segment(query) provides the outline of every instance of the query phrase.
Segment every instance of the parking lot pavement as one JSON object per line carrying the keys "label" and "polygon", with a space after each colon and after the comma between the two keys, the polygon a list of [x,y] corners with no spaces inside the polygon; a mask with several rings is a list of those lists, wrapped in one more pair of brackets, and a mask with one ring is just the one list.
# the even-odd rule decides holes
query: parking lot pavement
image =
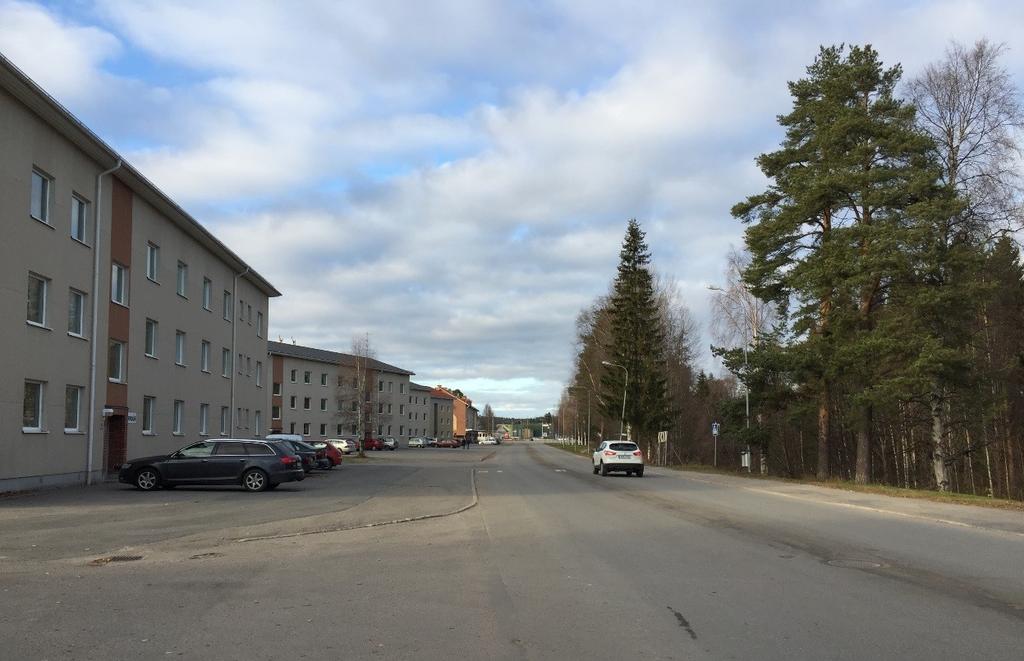
{"label": "parking lot pavement", "polygon": [[282,484],[276,491],[252,494],[235,487],[179,487],[171,491],[141,492],[127,485],[113,483],[32,493],[0,499],[0,571],[15,571],[20,563],[94,558],[123,549],[147,546],[167,549],[201,549],[235,539],[295,534],[303,531],[352,526],[451,511],[472,499],[471,468],[485,453],[468,451],[459,457],[452,451],[402,452],[376,453],[367,460],[349,461],[331,471],[313,471],[302,482]]}

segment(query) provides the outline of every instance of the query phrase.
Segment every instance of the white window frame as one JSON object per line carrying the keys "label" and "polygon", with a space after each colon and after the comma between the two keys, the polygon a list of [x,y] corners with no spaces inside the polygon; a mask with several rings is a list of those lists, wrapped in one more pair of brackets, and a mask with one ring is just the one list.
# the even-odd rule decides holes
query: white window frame
{"label": "white window frame", "polygon": [[33,281],[41,284],[41,288],[39,316],[39,320],[31,319],[28,307],[28,295],[26,301],[26,323],[38,327],[48,329],[48,302],[50,279],[33,272],[28,272],[28,283],[27,293],[32,291]]}
{"label": "white window frame", "polygon": [[183,298],[187,298],[188,265],[180,260],[177,262],[176,281],[176,293]]}
{"label": "white window frame", "polygon": [[263,315],[262,311],[257,311],[257,326],[256,333],[258,338],[263,338]]}
{"label": "white window frame", "polygon": [[[87,300],[87,294],[74,288],[69,288],[68,323],[68,334],[74,337],[85,339]],[[77,330],[71,326],[75,318],[72,312],[73,308],[71,302],[77,299],[79,302],[78,317],[77,319],[78,323]]]}
{"label": "white window frame", "polygon": [[261,437],[262,433],[262,409],[256,409],[254,416],[254,434],[256,438]]}
{"label": "white window frame", "polygon": [[289,399],[289,406],[290,410],[296,410],[297,402],[297,398],[295,395],[291,395]]}
{"label": "white window frame", "polygon": [[[45,410],[46,382],[37,380],[27,379],[24,381],[23,404],[23,412],[22,433],[45,433],[45,422],[44,418]],[[27,420],[24,415],[25,405],[30,385],[36,389],[36,399],[34,415],[35,420]],[[27,424],[32,422],[36,424]]]}
{"label": "white window frame", "polygon": [[142,417],[141,423],[143,435],[155,435],[155,421],[154,423],[156,398],[153,396],[143,396]]}
{"label": "white window frame", "polygon": [[327,373],[321,373],[321,386],[326,387],[327,385]]}
{"label": "white window frame", "polygon": [[[33,168],[30,183],[30,217],[47,225],[51,225],[50,220],[50,214],[52,203],[53,178],[38,168]],[[35,183],[37,179],[41,182],[38,200],[35,189]],[[38,214],[34,206],[39,202]]]}
{"label": "white window frame", "polygon": [[77,193],[72,193],[71,206],[70,233],[70,237],[74,240],[84,245],[88,245],[88,225],[90,205],[89,201]]}
{"label": "white window frame", "polygon": [[[68,384],[65,389],[65,409],[64,432],[70,434],[77,433],[81,433],[81,415],[82,395],[84,391],[84,387]],[[73,409],[68,406],[69,395],[74,392],[75,399]],[[69,412],[73,410],[74,416],[73,424],[69,426],[68,423]]]}
{"label": "white window frame", "polygon": [[172,410],[172,435],[179,436],[183,436],[183,419],[185,402],[182,400],[174,400]]}
{"label": "white window frame", "polygon": [[202,436],[208,436],[208,427],[209,407],[209,403],[201,403],[199,413],[199,434]]}
{"label": "white window frame", "polygon": [[311,410],[311,398],[307,396],[303,398],[303,410],[307,411]]}
{"label": "white window frame", "polygon": [[290,382],[292,383],[296,383],[297,374],[297,370],[296,369],[292,369],[291,371],[290,369]]}
{"label": "white window frame", "polygon": [[111,290],[111,301],[117,304],[127,307],[129,304],[129,268],[116,262],[112,263]]}
{"label": "white window frame", "polygon": [[231,292],[224,290],[223,295],[223,319],[232,322],[231,314],[233,309],[233,305]]}
{"label": "white window frame", "polygon": [[206,311],[211,311],[212,299],[212,290],[213,282],[208,278],[204,277],[203,281],[202,300],[202,306]]}
{"label": "white window frame", "polygon": [[281,409],[280,405],[272,405],[272,412],[271,410],[273,420],[281,420]]}
{"label": "white window frame", "polygon": [[230,416],[230,409],[226,406],[221,406],[220,429],[220,436],[229,436]]}
{"label": "white window frame", "polygon": [[257,360],[256,365],[256,375],[255,373],[256,385],[258,387],[262,387],[262,362]]}
{"label": "white window frame", "polygon": [[327,411],[327,399],[325,398],[321,398],[320,403],[320,410],[323,411]]}
{"label": "white window frame", "polygon": [[305,422],[304,424],[303,422],[303,428],[302,435],[308,437],[310,434],[310,424],[309,422]]}
{"label": "white window frame", "polygon": [[125,363],[127,346],[125,342],[111,339],[108,345],[108,353],[113,354],[115,346],[117,350],[118,367],[116,375],[110,375],[110,355],[108,355],[108,381],[115,383],[125,383],[125,377],[126,367]]}
{"label": "white window frame", "polygon": [[326,423],[320,423],[319,435],[322,436],[326,436]]}
{"label": "white window frame", "polygon": [[210,373],[210,358],[211,342],[202,339],[201,346],[201,372]]}
{"label": "white window frame", "polygon": [[304,371],[303,379],[303,383],[306,384],[311,384],[311,371]]}
{"label": "white window frame", "polygon": [[158,283],[159,267],[159,254],[160,250],[159,245],[151,242],[147,242],[146,247],[146,278],[153,282]]}
{"label": "white window frame", "polygon": [[175,364],[184,367],[186,366],[187,343],[187,335],[184,331],[176,330],[175,335]]}
{"label": "white window frame", "polygon": [[222,370],[221,375],[226,378],[230,378],[232,366],[232,355],[230,349],[226,348],[222,348]]}
{"label": "white window frame", "polygon": [[[144,349],[144,357],[156,359],[158,357],[157,353],[158,343],[159,323],[155,320],[147,318],[145,322]],[[152,328],[152,333],[150,332]]]}

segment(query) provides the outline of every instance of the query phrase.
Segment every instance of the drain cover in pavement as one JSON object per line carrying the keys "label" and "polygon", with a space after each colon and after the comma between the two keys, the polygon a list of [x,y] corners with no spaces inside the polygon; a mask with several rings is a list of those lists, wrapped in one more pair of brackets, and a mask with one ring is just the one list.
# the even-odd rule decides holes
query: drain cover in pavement
{"label": "drain cover in pavement", "polygon": [[872,569],[882,567],[882,564],[877,562],[865,560],[853,559],[834,559],[827,561],[828,565],[836,567],[858,569]]}
{"label": "drain cover in pavement", "polygon": [[90,562],[89,564],[95,566],[101,566],[113,562],[126,562],[140,560],[144,557],[140,555],[114,555],[105,557],[98,558]]}

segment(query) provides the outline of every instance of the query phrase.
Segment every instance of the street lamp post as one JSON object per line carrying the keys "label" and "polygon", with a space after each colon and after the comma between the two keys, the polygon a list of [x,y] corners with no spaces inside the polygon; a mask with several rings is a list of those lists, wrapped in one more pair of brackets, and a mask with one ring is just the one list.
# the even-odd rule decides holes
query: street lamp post
{"label": "street lamp post", "polygon": [[614,367],[617,367],[624,370],[625,375],[624,382],[623,397],[622,412],[620,418],[620,440],[623,440],[624,419],[625,413],[627,389],[628,385],[628,369],[624,366],[607,361],[602,361],[602,365]]}

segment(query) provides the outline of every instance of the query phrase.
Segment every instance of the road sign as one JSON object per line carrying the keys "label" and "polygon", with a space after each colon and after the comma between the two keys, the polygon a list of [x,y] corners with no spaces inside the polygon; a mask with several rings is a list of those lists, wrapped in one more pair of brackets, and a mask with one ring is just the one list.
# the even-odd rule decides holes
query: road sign
{"label": "road sign", "polygon": [[712,427],[712,434],[715,436],[719,436],[720,430],[720,424],[717,422],[713,422]]}
{"label": "road sign", "polygon": [[658,432],[658,443],[667,443],[667,439],[668,433],[667,431],[660,431],[662,432]]}

